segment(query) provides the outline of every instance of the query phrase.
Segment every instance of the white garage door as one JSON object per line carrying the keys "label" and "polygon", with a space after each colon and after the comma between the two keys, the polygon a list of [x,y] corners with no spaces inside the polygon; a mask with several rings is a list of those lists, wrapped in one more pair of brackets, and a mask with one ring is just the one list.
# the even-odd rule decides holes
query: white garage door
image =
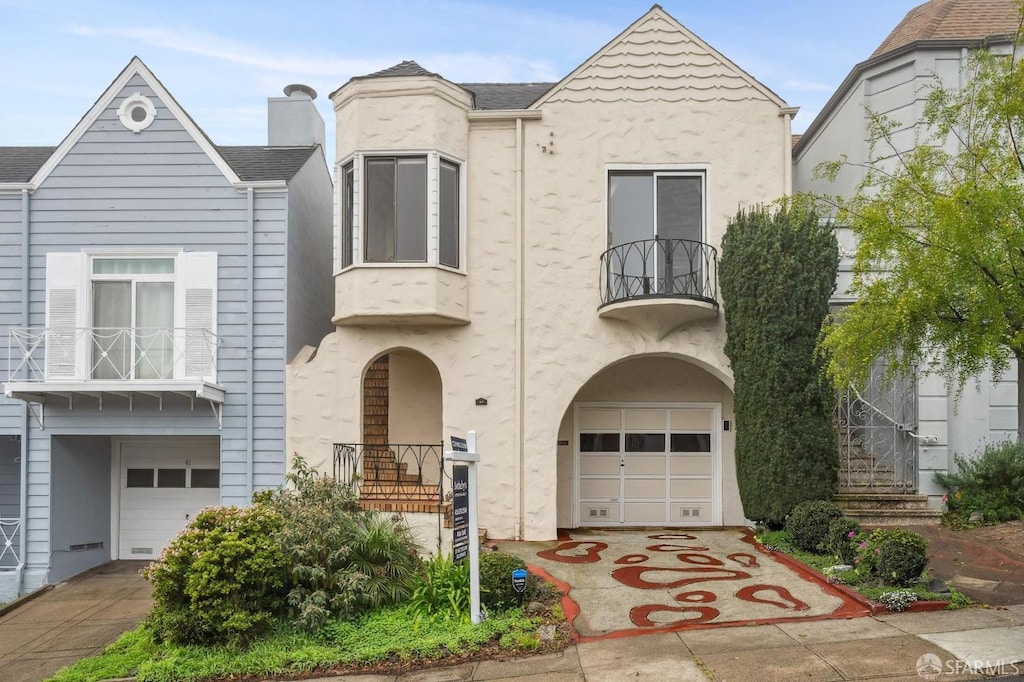
{"label": "white garage door", "polygon": [[662,407],[632,406],[578,406],[576,412],[576,444],[578,480],[578,521],[581,526],[642,525],[699,526],[721,525],[721,480],[718,430],[720,406],[710,405]]}
{"label": "white garage door", "polygon": [[186,442],[163,441],[143,442],[124,442],[121,447],[118,559],[154,559],[164,547],[203,507],[219,504],[219,446],[217,440],[203,441],[190,440]]}

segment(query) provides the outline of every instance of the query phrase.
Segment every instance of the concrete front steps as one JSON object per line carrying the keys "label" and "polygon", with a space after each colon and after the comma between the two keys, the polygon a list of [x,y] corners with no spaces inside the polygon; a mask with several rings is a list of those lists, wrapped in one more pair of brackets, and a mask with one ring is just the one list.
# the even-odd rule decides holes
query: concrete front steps
{"label": "concrete front steps", "polygon": [[938,525],[942,515],[942,511],[929,508],[927,495],[907,493],[874,491],[858,491],[844,490],[835,496],[834,501],[844,512],[849,517],[854,519],[864,526],[893,526]]}

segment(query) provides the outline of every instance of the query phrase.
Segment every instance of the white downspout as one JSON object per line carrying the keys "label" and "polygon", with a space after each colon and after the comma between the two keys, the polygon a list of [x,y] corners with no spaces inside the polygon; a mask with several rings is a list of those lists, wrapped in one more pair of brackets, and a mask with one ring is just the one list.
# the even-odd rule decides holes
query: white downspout
{"label": "white downspout", "polygon": [[[254,427],[253,409],[254,403],[254,315],[250,313],[247,317],[247,345],[246,354],[247,360],[246,419],[247,444],[246,467],[247,504],[251,502],[254,489],[253,477],[254,473],[253,449],[254,439],[253,431]],[[248,263],[248,300],[250,305],[254,304],[255,227],[254,204],[254,189],[250,186],[247,190],[247,209],[248,231],[247,237]]]}
{"label": "white downspout", "polygon": [[517,423],[515,441],[517,474],[515,478],[516,518],[516,539],[524,539],[525,489],[525,406],[523,397],[525,378],[524,355],[525,349],[524,314],[525,307],[524,280],[523,188],[523,118],[516,118],[515,168],[515,204],[514,208],[516,265],[515,278],[515,334],[516,338],[515,359],[515,406]]}
{"label": "white downspout", "polygon": [[791,196],[793,191],[793,176],[792,131],[791,124],[792,118],[799,112],[799,107],[786,107],[780,109],[779,115],[783,120],[783,179],[782,196]]}
{"label": "white downspout", "polygon": [[[22,589],[24,570],[27,560],[27,522],[28,442],[30,419],[28,404],[26,401],[23,405],[23,414],[20,443],[20,486],[19,513],[20,521],[18,565],[16,576],[16,593],[20,594]],[[27,329],[30,325],[30,310],[29,297],[30,275],[29,269],[30,261],[30,195],[28,190],[22,190],[22,271],[21,275],[22,303],[22,326]]]}

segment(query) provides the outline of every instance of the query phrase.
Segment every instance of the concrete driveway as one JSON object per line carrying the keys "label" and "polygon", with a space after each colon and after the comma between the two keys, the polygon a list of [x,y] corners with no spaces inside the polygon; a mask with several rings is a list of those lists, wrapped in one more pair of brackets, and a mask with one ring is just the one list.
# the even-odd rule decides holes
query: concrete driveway
{"label": "concrete driveway", "polygon": [[139,570],[149,562],[135,561],[119,561],[105,564],[62,583],[0,617],[0,678],[5,682],[38,682],[82,658],[96,654],[126,631],[134,628],[148,613],[152,606],[151,587],[139,574]]}
{"label": "concrete driveway", "polygon": [[499,547],[524,559],[533,571],[548,576],[567,592],[567,614],[582,641],[728,625],[746,625],[868,616],[867,608],[811,573],[794,569],[756,548],[749,529],[654,531],[573,531],[571,536],[552,542],[503,542]]}

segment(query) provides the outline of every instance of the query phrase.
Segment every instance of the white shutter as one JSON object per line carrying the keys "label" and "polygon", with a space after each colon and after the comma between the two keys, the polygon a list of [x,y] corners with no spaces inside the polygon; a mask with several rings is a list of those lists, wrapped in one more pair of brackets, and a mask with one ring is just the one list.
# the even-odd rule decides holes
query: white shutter
{"label": "white shutter", "polygon": [[48,253],[46,257],[46,380],[77,379],[88,379],[87,336],[83,328],[89,326],[81,317],[87,310],[84,270],[85,255],[81,253]]}
{"label": "white shutter", "polygon": [[184,252],[179,258],[178,283],[183,295],[180,323],[185,329],[184,378],[201,378],[216,382],[216,364],[217,348],[216,325],[217,258],[216,252]]}

